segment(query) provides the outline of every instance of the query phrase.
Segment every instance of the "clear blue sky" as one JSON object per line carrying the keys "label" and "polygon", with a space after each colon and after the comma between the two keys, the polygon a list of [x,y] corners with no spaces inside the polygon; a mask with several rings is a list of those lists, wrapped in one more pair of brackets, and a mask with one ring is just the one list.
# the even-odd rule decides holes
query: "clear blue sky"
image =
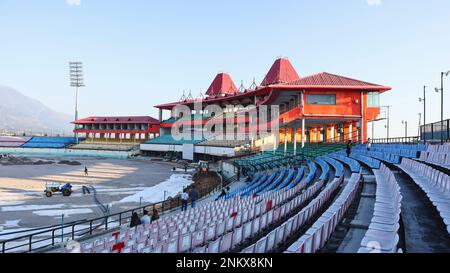
{"label": "clear blue sky", "polygon": [[[68,5],[78,0],[0,0],[0,84],[13,87],[61,112],[73,114],[74,91],[68,85],[68,60],[84,61],[86,87],[81,90],[80,115],[158,115],[154,105],[178,100],[184,90],[192,90],[194,96],[205,91],[217,72],[228,71],[238,86],[242,79],[248,88],[254,76],[260,82],[277,56],[288,56],[301,77],[324,71],[391,86],[393,90],[382,96],[382,103],[392,105],[392,135],[403,135],[402,119],[409,120],[409,134],[417,134],[418,114],[422,108],[418,100],[423,84],[430,86],[428,94],[428,121],[437,121],[440,117],[440,96],[431,90],[440,83],[440,72],[450,68],[450,0],[381,0],[380,5],[372,5],[380,0],[248,1],[212,1],[82,0],[80,5]],[[450,79],[446,79],[447,103],[445,117],[450,118]],[[381,123],[376,126],[376,136],[383,137],[386,131]]]}

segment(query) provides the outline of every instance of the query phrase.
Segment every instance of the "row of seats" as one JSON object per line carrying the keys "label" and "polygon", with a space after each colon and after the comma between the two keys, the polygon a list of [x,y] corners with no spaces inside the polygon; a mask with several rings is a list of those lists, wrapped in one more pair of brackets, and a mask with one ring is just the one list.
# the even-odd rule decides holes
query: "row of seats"
{"label": "row of seats", "polygon": [[68,145],[75,144],[76,142],[76,138],[72,137],[32,137],[28,142],[21,146],[21,147],[26,148],[64,148],[68,146]]}
{"label": "row of seats", "polygon": [[69,148],[74,149],[79,149],[98,150],[104,150],[123,151],[129,151],[135,148],[137,146],[135,145],[129,145],[113,144],[109,144],[91,143],[93,144],[87,143],[79,143],[81,144],[74,145]]}
{"label": "row of seats", "polygon": [[401,210],[401,204],[402,196],[400,192],[400,188],[396,180],[394,175],[386,165],[381,164],[379,170],[373,170],[376,182],[376,197],[372,219],[363,239],[358,253],[393,253],[397,252],[397,245],[399,241],[398,231],[400,226],[399,222]]}
{"label": "row of seats", "polygon": [[379,169],[380,167],[380,160],[367,156],[364,155],[353,150],[350,156],[353,158],[362,162],[368,166],[373,169]]}
{"label": "row of seats", "polygon": [[[297,175],[294,179],[295,172],[293,168],[289,168],[289,173],[283,181],[282,180],[285,175],[286,170],[282,168],[282,175],[279,175],[275,182],[268,186],[275,177],[276,173],[275,171],[269,176],[267,172],[261,173],[256,173],[253,179],[249,184],[245,186],[232,192],[227,193],[225,198],[228,199],[233,197],[237,195],[248,196],[258,192],[262,189],[266,187],[271,188],[268,190],[279,190],[285,188],[288,190],[296,186],[300,182],[303,177],[304,171],[303,167],[300,167],[297,172]],[[314,176],[315,176],[316,169],[312,169]],[[312,181],[308,181],[307,185],[308,184]]]}
{"label": "row of seats", "polygon": [[[289,191],[271,192],[256,198],[237,198],[208,203],[204,206],[174,215],[162,218],[151,225],[133,237],[128,235],[129,230],[121,231],[124,235],[118,237],[115,241],[107,237],[100,241],[98,248],[95,243],[88,243],[92,248],[82,246],[86,251],[101,252],[111,251],[118,244],[127,252],[185,252],[189,251],[198,252],[206,251],[211,252],[223,252],[228,250],[249,234],[253,235],[269,224],[288,213],[307,200],[321,188],[319,186],[311,187],[302,194],[287,202],[291,198],[298,192],[301,187],[297,187]],[[184,233],[175,233],[175,229],[183,223],[201,215],[205,208],[230,208],[228,217],[210,223],[200,222],[195,225],[196,229],[192,228],[186,229]],[[172,223],[174,230],[171,235],[168,231],[168,222]],[[212,219],[211,214],[202,218],[203,220]],[[110,241],[114,242],[114,246],[106,245]],[[184,219],[181,222],[173,219]],[[193,226],[192,222],[187,226]],[[250,206],[251,202],[255,206]],[[161,233],[162,229],[166,232]]]}
{"label": "row of seats", "polygon": [[31,137],[10,136],[9,136],[0,136],[0,147],[19,147],[21,146],[31,139]]}
{"label": "row of seats", "polygon": [[376,151],[370,150],[372,151],[368,151],[364,149],[362,149],[357,151],[358,153],[383,161],[393,164],[399,164],[402,157],[396,154],[392,154],[388,152]]}
{"label": "row of seats", "polygon": [[335,177],[340,177],[344,175],[345,174],[345,170],[343,164],[340,162],[330,157],[326,156],[327,157],[322,157],[323,159],[324,160],[332,165],[335,170]]}
{"label": "row of seats", "polygon": [[310,183],[315,179],[317,171],[317,165],[313,162],[311,161],[307,163],[309,170],[309,172],[307,176],[304,180],[308,182],[306,183]]}
{"label": "row of seats", "polygon": [[207,140],[203,142],[199,143],[199,145],[207,146],[224,147],[228,147],[233,148],[242,146],[247,144],[251,144],[249,140],[221,140],[213,139],[211,140]]}
{"label": "row of seats", "polygon": [[[272,183],[273,178],[269,177],[266,182],[259,185],[251,188],[245,192],[244,192],[243,196],[248,196],[253,194],[258,193],[269,185],[274,185],[269,187],[269,191],[277,187],[281,181],[285,173],[283,173]],[[312,162],[308,163],[310,170],[310,172],[308,176],[305,181],[306,185],[309,185],[314,179],[316,175],[317,169],[316,165]],[[322,160],[321,162],[322,174],[318,179],[324,180],[328,179],[329,175],[329,166],[326,162]],[[300,169],[297,176],[286,188],[288,190],[296,186],[301,179],[303,175],[303,169]]]}
{"label": "row of seats", "polygon": [[[234,230],[232,234],[227,234],[228,237],[224,236],[219,242],[215,241],[210,244],[205,252],[212,253],[222,253],[231,250],[235,246],[247,239],[257,236],[262,231],[272,223],[276,223],[278,219],[282,219],[292,211],[303,205],[323,187],[322,181],[308,188],[305,192],[279,207],[268,211],[259,217],[255,218],[252,222],[248,222],[242,227]],[[270,233],[274,235],[273,245],[277,245],[286,239],[287,232],[277,232],[277,230],[272,230]]]}
{"label": "row of seats", "polygon": [[[332,204],[315,222],[312,227],[307,230],[305,234],[301,237],[288,248],[285,253],[314,253],[323,248],[337,226],[342,219],[354,199],[356,195],[359,183],[361,179],[361,173],[353,173],[349,180],[342,191],[337,198]],[[342,181],[343,177],[339,178],[336,178],[335,181]]]}
{"label": "row of seats", "polygon": [[280,174],[273,183],[272,183],[266,187],[262,189],[263,190],[256,192],[259,194],[267,192],[272,190],[279,186],[283,181],[286,175],[286,170],[287,169],[283,168],[280,173]]}
{"label": "row of seats", "polygon": [[421,163],[417,161],[404,158],[401,164],[397,166],[410,176],[419,187],[425,192],[429,199],[437,209],[447,228],[448,233],[450,234],[450,176],[425,164]]}
{"label": "row of seats", "polygon": [[419,160],[437,165],[438,165],[445,168],[450,169],[450,145],[430,145],[428,150],[423,152],[421,152]]}
{"label": "row of seats", "polygon": [[432,153],[440,153],[449,154],[450,152],[450,144],[445,144],[443,145],[428,145],[428,147],[426,151]]}
{"label": "row of seats", "polygon": [[280,190],[280,189],[285,187],[288,184],[294,179],[295,172],[294,168],[290,168],[287,175],[286,176],[281,183],[280,183],[274,187],[273,186],[273,190]]}
{"label": "row of seats", "polygon": [[316,160],[317,164],[321,167],[322,172],[319,178],[321,180],[327,180],[329,178],[330,172],[330,168],[328,164],[323,159],[319,158],[317,159]]}
{"label": "row of seats", "polygon": [[[321,191],[317,197],[306,206],[298,213],[290,218],[282,224],[257,241],[257,242],[247,247],[240,252],[243,253],[264,253],[269,252],[273,250],[279,245],[287,240],[291,236],[296,232],[320,209],[320,205],[322,204],[321,200],[330,196],[332,192],[335,189],[333,185],[329,184],[325,189]],[[318,189],[313,191],[315,192],[319,189],[325,184],[322,180],[315,183],[310,189]],[[313,206],[310,204],[314,202]],[[309,195],[312,196],[313,194]]]}
{"label": "row of seats", "polygon": [[283,188],[289,189],[296,185],[300,182],[303,177],[304,169],[305,168],[301,167],[297,170],[297,174],[294,178],[295,172],[295,170],[291,168],[289,173],[285,180],[279,185],[274,189],[277,190],[277,191]]}
{"label": "row of seats", "polygon": [[372,144],[372,148],[391,149],[409,150],[416,151],[424,151],[428,149],[428,145],[427,144],[419,143],[415,143],[413,144]]}
{"label": "row of seats", "polygon": [[267,179],[260,181],[260,183],[251,187],[245,191],[245,192],[241,195],[245,197],[247,196],[251,196],[252,194],[257,192],[269,184],[274,180],[278,173],[277,171],[272,171],[272,173],[271,174],[266,176]]}
{"label": "row of seats", "polygon": [[[413,158],[417,158],[421,150],[419,149],[412,149],[414,148],[410,147],[407,149],[401,149],[402,145],[393,145],[385,144],[387,145],[376,144],[372,144],[371,151],[386,152],[390,154],[400,155],[398,156]],[[354,148],[354,150],[362,150],[367,149],[365,145],[359,145]],[[418,146],[414,146],[412,147],[416,147]]]}
{"label": "row of seats", "polygon": [[335,154],[330,154],[329,157],[333,158],[345,163],[347,165],[348,165],[352,173],[359,173],[361,169],[361,167],[358,161],[351,158],[338,153],[333,153]]}
{"label": "row of seats", "polygon": [[203,136],[199,137],[201,139],[197,139],[193,136],[189,136],[185,139],[174,139],[171,135],[167,134],[169,135],[161,135],[158,137],[149,140],[144,143],[151,144],[160,144],[173,145],[192,144],[197,144],[201,142],[205,141],[205,138]]}

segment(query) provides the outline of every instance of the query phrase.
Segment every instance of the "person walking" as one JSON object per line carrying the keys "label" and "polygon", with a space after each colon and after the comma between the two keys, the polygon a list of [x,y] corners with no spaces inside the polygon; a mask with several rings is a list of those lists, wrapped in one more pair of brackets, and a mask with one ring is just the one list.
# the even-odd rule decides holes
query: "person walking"
{"label": "person walking", "polygon": [[221,192],[215,200],[216,201],[225,196],[226,196],[227,192],[226,188],[222,188],[222,191]]}
{"label": "person walking", "polygon": [[195,208],[196,202],[196,201],[199,197],[199,193],[196,188],[195,185],[193,185],[191,190],[189,194],[189,196],[191,200],[191,208]]}
{"label": "person walking", "polygon": [[141,224],[140,218],[139,217],[137,213],[135,212],[133,212],[130,223],[130,228],[135,227]]}
{"label": "person walking", "polygon": [[185,189],[184,189],[181,195],[181,210],[183,211],[187,210],[187,205],[189,196]]}
{"label": "person walking", "polygon": [[370,151],[371,149],[372,143],[371,142],[371,138],[367,138],[369,139],[367,140],[366,145],[367,151]]}
{"label": "person walking", "polygon": [[351,148],[352,142],[353,141],[349,140],[346,146],[346,153],[348,158],[350,156],[352,147]]}
{"label": "person walking", "polygon": [[151,220],[148,214],[148,211],[144,209],[143,211],[143,215],[140,220],[141,224],[147,225],[151,223]]}
{"label": "person walking", "polygon": [[88,170],[86,165],[85,167],[85,171],[84,169],[85,176],[88,176]]}

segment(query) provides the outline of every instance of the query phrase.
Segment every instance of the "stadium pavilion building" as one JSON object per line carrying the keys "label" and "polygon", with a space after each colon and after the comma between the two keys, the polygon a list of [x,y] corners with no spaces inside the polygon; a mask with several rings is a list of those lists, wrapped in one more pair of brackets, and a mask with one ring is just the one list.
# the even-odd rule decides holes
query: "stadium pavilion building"
{"label": "stadium pavilion building", "polygon": [[[159,109],[160,137],[152,139],[141,145],[141,150],[145,152],[167,152],[182,153],[184,158],[189,159],[198,154],[233,157],[247,147],[258,148],[270,141],[262,139],[251,139],[247,137],[237,140],[218,140],[214,138],[198,137],[191,139],[176,139],[172,134],[171,128],[178,123],[190,125],[192,129],[197,124],[206,125],[213,116],[204,110],[210,105],[218,105],[224,109],[232,109],[235,113],[234,122],[238,122],[238,114],[242,107],[255,106],[259,109],[263,106],[275,105],[279,106],[279,132],[272,132],[272,142],[277,142],[284,151],[291,149],[295,152],[307,143],[319,142],[324,143],[343,143],[350,139],[356,142],[365,142],[367,138],[367,123],[376,119],[380,113],[380,94],[391,89],[387,86],[367,82],[324,72],[301,78],[287,58],[279,58],[274,63],[259,86],[254,83],[249,89],[237,88],[228,73],[219,73],[208,88],[204,98],[183,98],[179,101],[154,106]],[[171,110],[180,106],[188,107],[192,115],[179,116]],[[236,128],[236,133],[245,133],[252,126],[246,116],[245,126]],[[163,111],[171,111],[171,118],[163,120]],[[202,109],[196,109],[195,104],[200,102]],[[223,125],[230,121],[228,115]]]}

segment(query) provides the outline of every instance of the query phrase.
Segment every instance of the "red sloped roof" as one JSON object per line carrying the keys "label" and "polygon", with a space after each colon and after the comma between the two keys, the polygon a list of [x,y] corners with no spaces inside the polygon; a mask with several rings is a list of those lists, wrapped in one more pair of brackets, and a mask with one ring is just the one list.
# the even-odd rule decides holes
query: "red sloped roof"
{"label": "red sloped roof", "polygon": [[289,82],[287,85],[311,86],[316,86],[343,87],[341,86],[348,87],[383,87],[380,85],[371,83],[363,81],[341,76],[325,72],[305,77],[301,79]]}
{"label": "red sloped roof", "polygon": [[142,123],[159,124],[159,121],[149,116],[107,116],[109,117],[103,116],[97,116],[93,117],[88,117],[71,122],[76,124],[95,123]]}
{"label": "red sloped roof", "polygon": [[261,84],[263,86],[274,84],[281,84],[290,82],[301,79],[290,62],[287,58],[278,58],[274,63],[264,79]]}
{"label": "red sloped roof", "polygon": [[238,92],[238,90],[232,80],[229,74],[225,73],[220,73],[216,75],[216,76],[206,92],[206,95],[210,96],[214,95],[227,94],[234,94]]}

